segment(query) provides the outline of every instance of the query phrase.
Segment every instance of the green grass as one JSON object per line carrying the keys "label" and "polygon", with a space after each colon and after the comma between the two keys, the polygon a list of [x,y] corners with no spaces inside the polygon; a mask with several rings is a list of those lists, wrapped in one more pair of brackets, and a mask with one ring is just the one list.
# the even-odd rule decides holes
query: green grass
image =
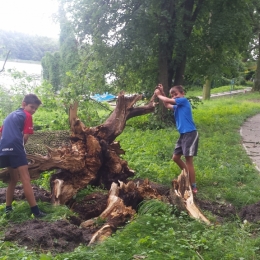
{"label": "green grass", "polygon": [[[212,222],[212,225],[206,225],[190,218],[184,213],[178,213],[174,207],[158,201],[151,200],[143,203],[134,219],[101,244],[92,247],[80,246],[74,252],[59,255],[45,254],[38,254],[25,248],[21,248],[12,243],[2,241],[4,228],[10,221],[4,214],[0,218],[0,259],[52,259],[56,260],[67,259],[94,259],[98,260],[117,259],[150,259],[158,260],[173,259],[215,259],[219,260],[226,259],[260,259],[260,224],[242,223],[237,216],[220,224],[208,212],[204,212]],[[240,127],[246,119],[260,112],[260,93],[246,93],[203,102],[192,112],[200,135],[200,140],[198,156],[194,160],[199,193],[198,198],[223,203],[232,203],[238,210],[242,207],[260,201],[260,176],[241,145],[242,139],[239,132]],[[136,177],[145,178],[167,185],[180,174],[180,170],[171,159],[175,143],[178,137],[178,133],[174,127],[157,130],[148,130],[133,128],[139,120],[142,124],[150,117],[143,116],[129,120],[123,133],[117,138],[126,153],[123,158],[128,161],[130,168],[136,171]],[[65,216],[68,212],[51,209],[51,217],[48,221]],[[21,214],[26,211],[24,202],[17,202],[16,206]],[[0,211],[4,210],[4,204],[0,204]],[[22,221],[31,217],[26,215]]]}
{"label": "green grass", "polygon": [[[237,85],[233,86],[233,88],[231,88],[231,85],[226,85],[228,86],[223,86],[216,88],[211,89],[210,93],[213,94],[219,93],[226,92],[233,90],[238,90],[247,88],[245,86]],[[202,87],[193,87],[192,89],[188,89],[187,93],[187,97],[192,96],[202,96]]]}

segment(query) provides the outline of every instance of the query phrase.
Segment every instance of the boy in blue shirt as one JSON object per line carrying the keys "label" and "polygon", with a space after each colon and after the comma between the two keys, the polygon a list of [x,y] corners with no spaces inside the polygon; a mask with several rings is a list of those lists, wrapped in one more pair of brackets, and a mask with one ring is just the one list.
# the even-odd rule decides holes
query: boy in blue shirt
{"label": "boy in blue shirt", "polygon": [[25,196],[31,208],[31,211],[36,218],[44,217],[46,214],[40,211],[37,205],[31,184],[28,168],[28,164],[25,151],[24,146],[28,139],[30,134],[33,134],[33,123],[32,116],[40,106],[41,102],[35,94],[27,94],[22,101],[22,107],[11,113],[5,118],[3,125],[0,130],[0,134],[1,138],[0,143],[0,168],[7,168],[10,175],[10,181],[9,181],[6,193],[6,213],[12,212],[12,204],[15,188],[19,179],[22,183]]}
{"label": "boy in blue shirt", "polygon": [[[170,94],[172,98],[166,97],[163,90],[163,87],[160,83],[154,93],[164,104],[166,108],[173,110],[174,115],[177,129],[180,134],[180,136],[176,144],[172,160],[179,166],[181,170],[184,169],[189,173],[189,178],[193,193],[196,194],[197,190],[195,178],[195,171],[193,163],[193,156],[197,156],[198,144],[199,138],[197,130],[192,117],[192,112],[190,103],[187,98],[184,97],[185,94],[182,85],[173,86],[170,90]],[[185,162],[180,158],[183,154],[185,158]]]}

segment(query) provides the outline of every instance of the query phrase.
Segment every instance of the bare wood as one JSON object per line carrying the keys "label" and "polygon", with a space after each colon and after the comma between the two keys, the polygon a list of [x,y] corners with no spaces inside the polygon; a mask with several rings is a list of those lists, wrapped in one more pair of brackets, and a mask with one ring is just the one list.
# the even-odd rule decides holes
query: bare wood
{"label": "bare wood", "polygon": [[210,224],[210,222],[202,213],[196,204],[195,205],[193,193],[190,185],[188,173],[187,174],[185,170],[182,170],[181,174],[178,176],[177,180],[173,180],[173,184],[172,182],[173,187],[170,193],[170,199],[171,203],[178,206],[180,210],[184,210],[188,212],[190,216],[194,217],[196,219],[201,220],[207,224]]}
{"label": "bare wood", "polygon": [[135,184],[132,180],[126,184],[122,182],[118,182],[121,184],[112,183],[110,190],[106,209],[102,212],[98,218],[93,219],[82,222],[81,225],[82,228],[90,228],[94,225],[96,220],[100,219],[105,221],[104,225],[97,231],[93,234],[91,239],[89,245],[96,243],[101,242],[106,238],[110,236],[118,227],[124,224],[133,217],[136,212],[137,211],[131,207],[133,206],[126,206],[123,199],[124,195],[131,194],[136,197],[140,197],[142,200],[147,199],[157,199],[161,200],[162,198],[156,190],[152,188],[147,178],[141,185]]}
{"label": "bare wood", "polygon": [[9,50],[6,56],[2,69],[1,68],[0,72],[4,71],[6,62],[7,62],[8,57],[11,51],[12,50]]}

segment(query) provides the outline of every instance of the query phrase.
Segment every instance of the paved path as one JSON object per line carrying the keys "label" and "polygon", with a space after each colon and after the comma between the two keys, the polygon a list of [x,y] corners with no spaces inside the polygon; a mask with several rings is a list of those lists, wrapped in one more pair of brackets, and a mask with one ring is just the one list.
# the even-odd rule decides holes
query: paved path
{"label": "paved path", "polygon": [[[258,171],[260,172],[260,114],[258,114],[246,120],[240,129],[240,135],[242,136],[243,144],[244,147],[248,155],[251,159],[255,166]],[[234,90],[215,94],[211,94],[211,98],[216,98],[230,95],[242,93],[246,93],[247,91],[251,91],[251,88],[244,88],[246,89],[238,90]],[[202,99],[202,96],[198,98]]]}
{"label": "paved path", "polygon": [[256,167],[259,172],[260,172],[260,114],[258,114],[246,120],[242,126],[240,130],[240,134],[242,137],[243,141],[243,145],[247,153],[252,160]]}
{"label": "paved path", "polygon": [[[255,166],[258,171],[260,172],[260,114],[258,114],[246,120],[242,126],[240,130],[240,135],[242,136],[243,144],[244,147],[248,155],[251,159]],[[211,93],[211,98],[216,98],[230,95],[242,93],[246,93],[247,91],[251,91],[250,87],[240,90],[234,90],[220,93],[212,94]],[[203,98],[199,96],[200,100],[201,99]]]}
{"label": "paved path", "polygon": [[[215,98],[227,96],[238,94],[245,93],[249,91],[251,91],[252,88],[250,87],[246,87],[248,88],[238,90],[234,90],[218,93],[212,94],[211,93],[210,98]],[[202,96],[198,96],[199,99],[202,99]]]}

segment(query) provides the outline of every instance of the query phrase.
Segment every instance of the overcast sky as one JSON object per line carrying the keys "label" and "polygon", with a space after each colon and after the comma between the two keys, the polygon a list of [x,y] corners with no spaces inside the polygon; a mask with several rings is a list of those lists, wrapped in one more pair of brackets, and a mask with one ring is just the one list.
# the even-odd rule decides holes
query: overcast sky
{"label": "overcast sky", "polygon": [[9,31],[14,31],[26,33],[34,35],[49,36],[47,37],[58,38],[59,36],[59,26],[53,22],[51,17],[53,13],[56,13],[58,9],[58,5],[56,0],[0,0],[0,28]]}

